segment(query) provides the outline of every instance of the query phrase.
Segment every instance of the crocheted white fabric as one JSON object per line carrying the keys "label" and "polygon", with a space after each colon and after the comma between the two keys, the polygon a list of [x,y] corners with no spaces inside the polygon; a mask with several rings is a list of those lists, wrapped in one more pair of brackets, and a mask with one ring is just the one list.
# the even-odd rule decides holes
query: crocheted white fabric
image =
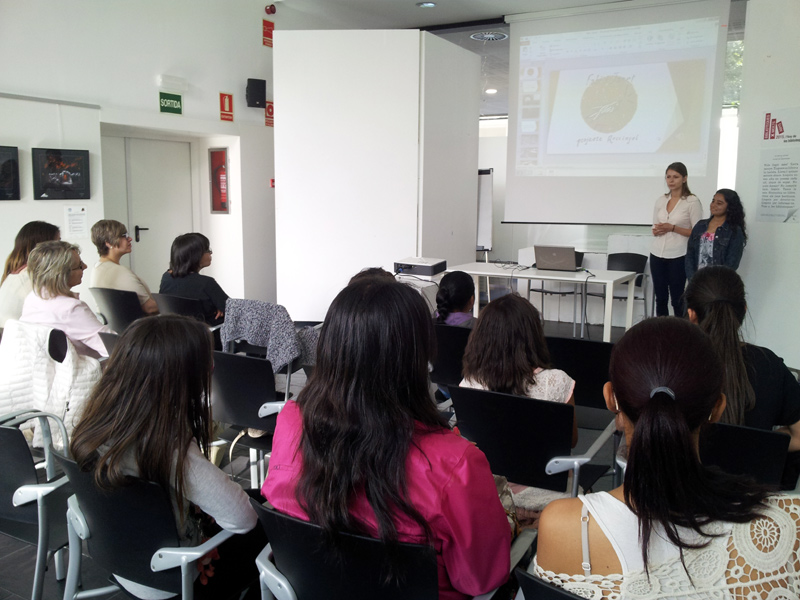
{"label": "crocheted white fabric", "polygon": [[706,529],[708,533],[728,533],[713,539],[706,548],[684,550],[687,573],[680,561],[676,560],[650,567],[650,578],[642,571],[621,575],[566,575],[542,570],[534,560],[532,571],[536,576],[562,587],[583,598],[594,600],[798,600],[800,596],[800,496],[776,496],[768,499],[768,507],[760,518],[745,524],[716,523]]}

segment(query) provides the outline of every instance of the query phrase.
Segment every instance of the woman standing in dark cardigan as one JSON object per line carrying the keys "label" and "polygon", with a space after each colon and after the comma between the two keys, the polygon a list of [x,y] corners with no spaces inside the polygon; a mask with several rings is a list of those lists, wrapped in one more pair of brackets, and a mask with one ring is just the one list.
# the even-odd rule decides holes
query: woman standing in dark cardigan
{"label": "woman standing in dark cardigan", "polygon": [[738,268],[747,240],[744,209],[737,193],[733,190],[723,188],[716,192],[710,206],[711,218],[697,221],[689,238],[685,264],[687,280],[691,279],[698,269],[712,265],[722,265],[734,269]]}

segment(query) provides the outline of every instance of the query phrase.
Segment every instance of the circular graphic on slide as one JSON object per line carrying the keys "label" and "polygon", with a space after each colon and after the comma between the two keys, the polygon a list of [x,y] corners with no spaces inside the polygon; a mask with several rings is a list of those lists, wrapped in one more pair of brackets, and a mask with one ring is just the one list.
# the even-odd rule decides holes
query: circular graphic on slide
{"label": "circular graphic on slide", "polygon": [[581,99],[581,115],[587,125],[596,131],[602,133],[615,133],[627,125],[636,113],[638,102],[638,95],[632,83],[627,79],[617,75],[612,75],[594,79],[586,88]]}

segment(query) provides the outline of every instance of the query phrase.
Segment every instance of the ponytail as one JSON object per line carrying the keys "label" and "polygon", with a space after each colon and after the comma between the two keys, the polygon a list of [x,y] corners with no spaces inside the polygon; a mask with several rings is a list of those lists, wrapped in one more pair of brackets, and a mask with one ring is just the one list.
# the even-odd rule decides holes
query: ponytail
{"label": "ponytail", "polygon": [[702,465],[697,454],[697,436],[700,429],[708,424],[721,394],[724,369],[711,340],[702,330],[683,319],[672,317],[647,319],[629,330],[615,346],[610,363],[610,378],[615,397],[620,409],[634,425],[624,483],[625,502],[638,518],[643,560],[647,571],[649,542],[654,532],[662,528],[668,539],[682,551],[688,548],[702,548],[711,541],[690,542],[682,539],[679,528],[688,528],[705,537],[713,536],[703,526],[716,521],[747,522],[757,517],[770,490],[746,478],[726,474],[718,469]]}
{"label": "ponytail", "polygon": [[475,295],[475,289],[474,282],[471,276],[466,273],[459,271],[453,271],[444,275],[439,285],[439,289],[436,296],[437,310],[436,319],[437,323],[444,323],[449,315],[454,312],[463,312],[468,305],[470,300]]}

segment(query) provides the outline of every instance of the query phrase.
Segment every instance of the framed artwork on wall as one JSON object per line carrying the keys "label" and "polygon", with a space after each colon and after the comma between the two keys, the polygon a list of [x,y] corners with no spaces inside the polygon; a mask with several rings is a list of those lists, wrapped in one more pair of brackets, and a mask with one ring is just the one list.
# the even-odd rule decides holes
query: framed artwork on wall
{"label": "framed artwork on wall", "polygon": [[0,146],[0,200],[21,200],[20,189],[18,147]]}
{"label": "framed artwork on wall", "polygon": [[228,168],[227,161],[227,148],[211,148],[209,152],[210,193],[211,203],[211,214],[229,214],[228,178],[227,173]]}
{"label": "framed artwork on wall", "polygon": [[33,148],[32,153],[33,188],[35,200],[64,199],[90,199],[89,151],[85,150],[53,149]]}

